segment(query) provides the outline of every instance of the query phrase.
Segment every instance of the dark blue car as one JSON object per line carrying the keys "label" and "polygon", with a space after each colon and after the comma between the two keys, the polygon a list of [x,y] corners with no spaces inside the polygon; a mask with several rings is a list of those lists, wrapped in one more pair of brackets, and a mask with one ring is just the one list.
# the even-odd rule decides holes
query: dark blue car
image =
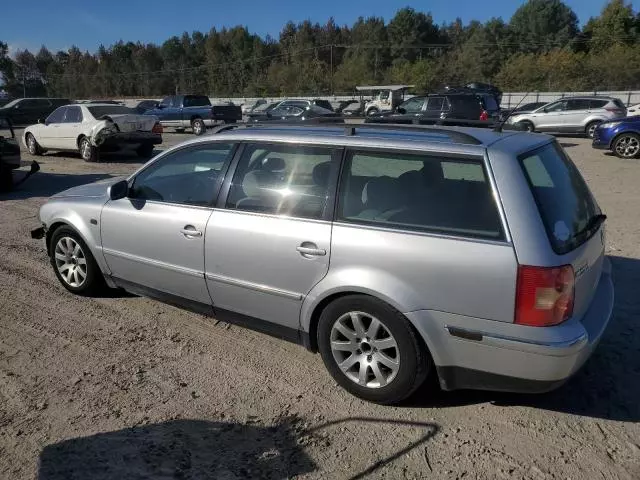
{"label": "dark blue car", "polygon": [[592,144],[593,148],[611,150],[614,154],[620,158],[629,159],[640,157],[640,116],[633,116],[602,122],[595,130]]}

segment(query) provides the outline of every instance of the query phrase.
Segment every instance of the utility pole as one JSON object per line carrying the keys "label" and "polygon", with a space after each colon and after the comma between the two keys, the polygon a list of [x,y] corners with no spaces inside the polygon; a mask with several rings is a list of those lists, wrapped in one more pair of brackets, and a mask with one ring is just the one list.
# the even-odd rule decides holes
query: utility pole
{"label": "utility pole", "polygon": [[330,47],[330,90],[332,96],[334,92],[333,85],[333,44],[331,44]]}

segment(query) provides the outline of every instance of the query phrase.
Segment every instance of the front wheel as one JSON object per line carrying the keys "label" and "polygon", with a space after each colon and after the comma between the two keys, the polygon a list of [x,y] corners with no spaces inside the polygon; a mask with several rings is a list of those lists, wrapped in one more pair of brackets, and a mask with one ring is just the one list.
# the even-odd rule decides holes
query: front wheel
{"label": "front wheel", "polygon": [[78,234],[72,229],[68,227],[59,227],[52,235],[50,246],[50,260],[57,278],[67,290],[80,295],[89,295],[95,293],[105,286],[104,278],[89,248]]}
{"label": "front wheel", "polygon": [[82,137],[79,142],[79,149],[82,159],[87,162],[96,162],[98,158],[98,151],[97,147],[93,146],[90,141],[87,137]]}
{"label": "front wheel", "polygon": [[335,300],[322,311],[318,326],[318,347],[326,368],[339,385],[354,395],[365,400],[383,404],[395,404],[406,398],[422,384],[431,369],[431,361],[428,352],[408,321],[402,314],[389,305],[374,298],[364,295],[350,295]]}
{"label": "front wheel", "polygon": [[379,114],[379,109],[374,107],[367,110],[366,115],[367,116],[371,116]]}
{"label": "front wheel", "polygon": [[27,147],[29,154],[36,156],[38,156],[42,154],[42,150],[32,133],[28,133],[26,136],[26,141]]}
{"label": "front wheel", "polygon": [[600,125],[601,122],[597,121],[593,121],[595,122],[590,122],[586,127],[585,132],[588,137],[592,139],[594,136],[596,128]]}
{"label": "front wheel", "polygon": [[613,150],[616,156],[625,159],[634,159],[640,157],[640,136],[632,133],[626,133],[621,135],[614,141]]}
{"label": "front wheel", "polygon": [[520,130],[532,133],[535,132],[535,128],[532,122],[528,121],[522,121],[517,123],[517,127],[518,126]]}
{"label": "front wheel", "polygon": [[197,118],[192,121],[192,126],[193,132],[197,137],[205,133],[206,127],[203,120],[199,118]]}

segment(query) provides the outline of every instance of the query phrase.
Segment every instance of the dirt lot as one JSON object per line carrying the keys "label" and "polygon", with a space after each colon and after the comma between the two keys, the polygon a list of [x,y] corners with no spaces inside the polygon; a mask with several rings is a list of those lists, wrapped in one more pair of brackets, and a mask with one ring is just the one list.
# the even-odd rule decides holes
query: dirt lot
{"label": "dirt lot", "polygon": [[[12,480],[26,478],[52,479],[207,478],[391,478],[640,479],[640,261],[640,162],[622,161],[591,149],[586,139],[564,138],[560,139],[583,172],[607,215],[609,253],[613,259],[616,289],[615,315],[599,349],[581,372],[565,386],[550,395],[530,396],[476,392],[434,392],[426,387],[402,407],[390,408],[364,403],[346,394],[332,382],[319,357],[297,346],[143,298],[118,295],[92,299],[74,297],[59,285],[48,263],[41,241],[30,240],[29,230],[37,225],[37,210],[46,197],[65,188],[132,171],[141,165],[135,156],[108,156],[99,164],[85,164],[78,156],[48,155],[40,159],[43,170],[15,192],[0,198],[0,477]],[[165,134],[165,139],[173,145],[191,135]]]}

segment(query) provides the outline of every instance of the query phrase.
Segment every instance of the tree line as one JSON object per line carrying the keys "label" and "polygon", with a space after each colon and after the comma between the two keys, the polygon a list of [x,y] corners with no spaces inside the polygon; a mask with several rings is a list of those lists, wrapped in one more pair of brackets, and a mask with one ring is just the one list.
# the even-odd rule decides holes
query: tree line
{"label": "tree line", "polygon": [[289,22],[281,30],[278,39],[256,35],[243,26],[173,36],[160,45],[119,41],[108,47],[101,45],[94,54],[74,47],[66,51],[51,52],[44,46],[36,53],[23,50],[10,57],[7,44],[0,41],[0,79],[9,94],[16,97],[43,95],[75,98],[156,97],[174,93],[205,93],[211,96],[278,96],[339,94],[352,93],[356,85],[388,83],[413,83],[417,92],[432,91],[447,85],[458,85],[473,81],[493,82],[505,91],[618,90],[640,88],[640,15],[625,0],[609,0],[599,16],[591,18],[581,29],[575,12],[560,0],[527,0],[506,23],[501,17],[484,22],[473,21],[465,25],[460,19],[438,26],[430,14],[407,7],[400,9],[387,23],[379,17],[358,18],[352,26],[338,26],[331,17],[325,24],[306,21],[296,24]]}

